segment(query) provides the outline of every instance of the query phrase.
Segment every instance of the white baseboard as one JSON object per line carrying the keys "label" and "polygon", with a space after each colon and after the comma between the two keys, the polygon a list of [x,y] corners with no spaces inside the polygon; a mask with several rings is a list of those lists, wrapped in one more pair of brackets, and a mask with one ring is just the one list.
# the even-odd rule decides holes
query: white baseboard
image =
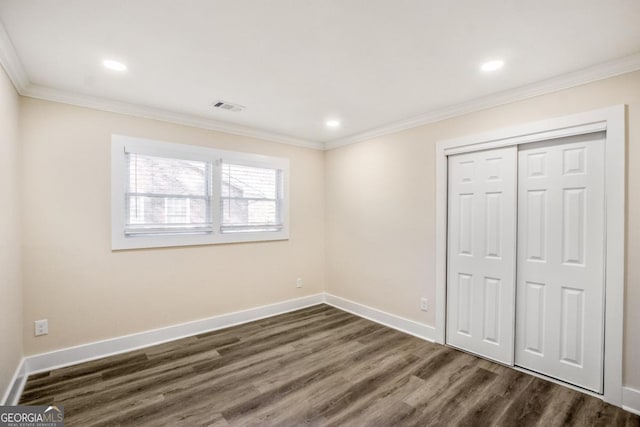
{"label": "white baseboard", "polygon": [[194,335],[245,323],[319,304],[325,302],[332,306],[426,340],[434,341],[435,328],[332,295],[325,293],[313,295],[230,313],[190,322],[85,344],[30,356],[23,358],[4,397],[3,404],[16,404],[21,394],[28,375],[89,361],[159,344]]}
{"label": "white baseboard", "polygon": [[[5,392],[1,404],[8,405],[17,405],[28,375],[101,358],[159,344],[194,335],[245,323],[323,303],[327,304],[375,322],[431,342],[435,341],[436,331],[435,327],[411,320],[337,296],[326,293],[313,295],[221,315],[195,321],[110,339],[25,357],[21,361],[15,372],[11,383]],[[629,387],[623,387],[623,408],[630,412],[640,415],[640,391]]]}
{"label": "white baseboard", "polygon": [[623,409],[640,416],[640,390],[635,389],[630,387],[623,387]]}
{"label": "white baseboard", "polygon": [[434,342],[435,338],[435,327],[411,320],[392,314],[337,296],[325,293],[325,302],[329,305],[381,324],[428,341]]}
{"label": "white baseboard", "polygon": [[22,393],[27,376],[26,369],[25,358],[22,358],[15,371],[11,381],[0,402],[1,405],[17,405],[19,399]]}
{"label": "white baseboard", "polygon": [[322,303],[324,294],[317,294],[308,296],[212,317],[190,322],[142,332],[44,353],[25,357],[25,368],[27,374],[47,371],[138,349],[194,335],[253,321]]}

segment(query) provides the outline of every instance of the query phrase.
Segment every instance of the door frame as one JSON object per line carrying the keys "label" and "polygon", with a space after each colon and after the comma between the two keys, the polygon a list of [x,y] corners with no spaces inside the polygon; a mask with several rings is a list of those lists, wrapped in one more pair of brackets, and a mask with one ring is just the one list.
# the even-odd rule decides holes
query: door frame
{"label": "door frame", "polygon": [[436,142],[435,170],[436,174],[436,246],[435,250],[436,278],[436,312],[435,341],[445,345],[447,257],[447,205],[448,155],[529,143],[602,131],[606,131],[605,140],[605,206],[606,210],[605,227],[605,265],[604,386],[603,401],[622,407],[623,386],[622,381],[623,361],[624,305],[624,290],[626,203],[626,105],[618,105],[610,107],[533,122],[474,135]]}

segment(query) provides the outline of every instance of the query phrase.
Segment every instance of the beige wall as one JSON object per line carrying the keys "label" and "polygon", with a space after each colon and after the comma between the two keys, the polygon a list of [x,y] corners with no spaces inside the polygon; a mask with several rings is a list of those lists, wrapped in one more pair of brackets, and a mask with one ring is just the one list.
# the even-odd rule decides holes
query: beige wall
{"label": "beige wall", "polygon": [[[625,384],[640,389],[640,245],[640,131],[640,72],[625,75],[432,124],[325,152],[326,278],[328,292],[417,321],[435,325],[434,218],[435,190],[434,145],[437,141],[543,119],[619,104],[628,104],[628,185],[625,333]],[[428,297],[432,309],[426,313],[419,310],[419,298]]]}
{"label": "beige wall", "polygon": [[[625,383],[640,389],[640,332],[633,326],[640,324],[640,204],[640,171],[634,167],[640,160],[640,73],[634,73],[429,125],[323,153],[313,150],[27,98],[21,99],[22,188],[24,329],[23,342],[28,355],[207,317],[320,292],[326,290],[334,294],[433,326],[435,317],[434,252],[434,145],[436,141],[621,103],[629,104],[627,281],[626,286]],[[287,241],[111,252],[110,245],[110,174],[109,143],[113,133],[291,158],[291,239]],[[0,210],[2,230],[7,236],[0,251],[2,295],[11,296],[1,302],[2,331],[0,391],[14,370],[22,348],[15,332],[20,330],[20,305],[19,240],[16,211]],[[0,81],[0,137],[0,170],[4,194],[16,195],[16,94],[5,79]],[[51,329],[48,336],[33,338],[32,321],[48,317]],[[419,311],[419,297],[429,297],[431,310],[426,313]],[[296,276],[305,279],[305,288],[295,289]]]}
{"label": "beige wall", "polygon": [[2,199],[0,210],[0,399],[7,388],[22,356],[22,301],[20,247],[19,194],[19,148],[18,131],[19,97],[3,69],[0,66],[0,192]]}
{"label": "beige wall", "polygon": [[[24,347],[27,355],[166,326],[317,293],[324,290],[323,152],[133,117],[27,98],[22,98],[21,109],[24,178],[23,182],[24,260]],[[289,241],[200,246],[112,252],[110,240],[110,137],[112,133],[290,158],[291,178],[291,228]],[[35,338],[31,326],[35,319],[49,319],[49,335]],[[304,278],[304,288],[296,289],[295,283],[297,277]]]}

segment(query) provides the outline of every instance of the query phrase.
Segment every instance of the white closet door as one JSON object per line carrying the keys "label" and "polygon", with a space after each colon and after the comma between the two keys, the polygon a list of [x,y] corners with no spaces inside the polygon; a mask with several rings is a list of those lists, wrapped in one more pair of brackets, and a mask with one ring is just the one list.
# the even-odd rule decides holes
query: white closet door
{"label": "white closet door", "polygon": [[449,197],[448,243],[447,316],[446,340],[448,344],[506,364],[513,364],[515,289],[516,175],[517,147],[506,148],[449,156]]}
{"label": "white closet door", "polygon": [[518,220],[516,364],[597,392],[602,392],[603,347],[604,241],[604,134],[598,133],[524,145],[518,153]]}

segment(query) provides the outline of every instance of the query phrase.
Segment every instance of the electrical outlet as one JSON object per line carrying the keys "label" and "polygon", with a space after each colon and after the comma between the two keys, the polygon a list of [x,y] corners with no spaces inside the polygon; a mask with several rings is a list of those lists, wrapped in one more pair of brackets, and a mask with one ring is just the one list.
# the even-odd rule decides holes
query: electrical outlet
{"label": "electrical outlet", "polygon": [[301,288],[303,285],[303,279],[301,278],[297,278],[296,282],[296,286],[297,288]]}
{"label": "electrical outlet", "polygon": [[425,312],[428,311],[428,299],[426,298],[421,298],[420,303],[420,309]]}
{"label": "electrical outlet", "polygon": [[47,335],[48,333],[48,322],[47,318],[42,320],[38,320],[34,322],[35,324],[35,336]]}

